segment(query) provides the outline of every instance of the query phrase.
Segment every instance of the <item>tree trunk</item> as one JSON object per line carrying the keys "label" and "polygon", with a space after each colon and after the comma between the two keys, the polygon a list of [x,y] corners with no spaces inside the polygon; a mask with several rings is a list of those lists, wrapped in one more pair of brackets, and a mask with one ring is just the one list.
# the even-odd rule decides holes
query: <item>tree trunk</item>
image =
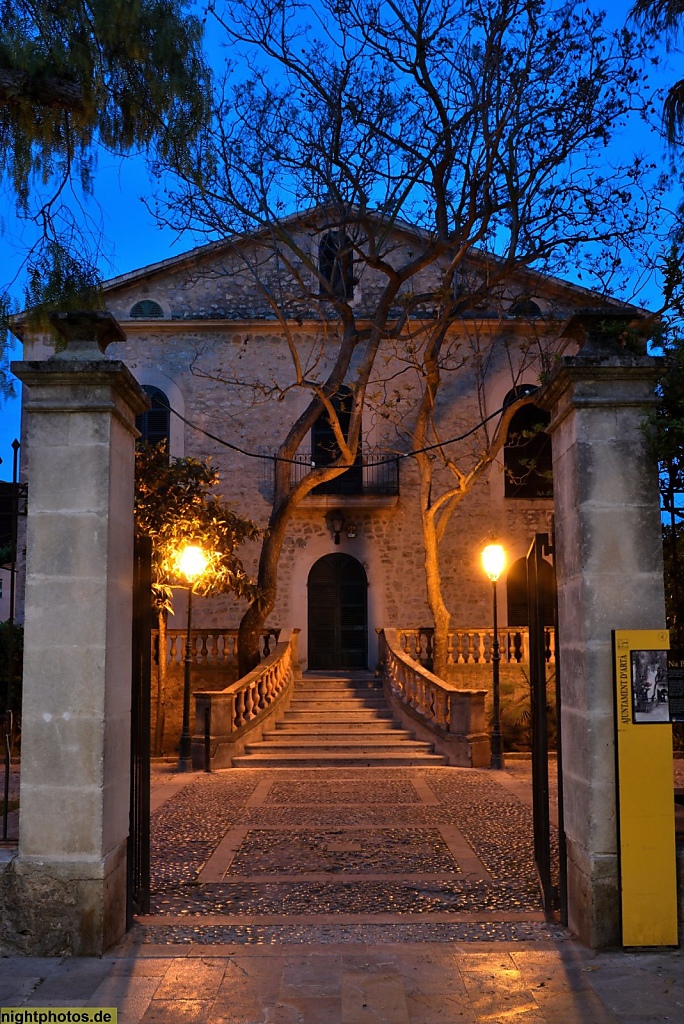
{"label": "tree trunk", "polygon": [[159,756],[163,755],[165,715],[166,684],[167,676],[167,612],[163,609],[158,610],[158,643],[157,676],[156,711],[154,747],[155,754]]}
{"label": "tree trunk", "polygon": [[249,606],[240,623],[238,637],[238,669],[240,678],[255,668],[260,662],[260,639],[268,617],[274,608],[277,594],[277,578],[279,561],[287,524],[291,516],[291,506],[287,502],[274,509],[262,545],[257,581],[258,596]]}
{"label": "tree trunk", "polygon": [[443,600],[439,564],[439,546],[436,533],[434,517],[426,510],[422,508],[421,513],[425,557],[424,562],[426,577],[427,597],[434,624],[433,653],[433,673],[441,678],[446,679],[448,651],[448,632],[450,624],[450,613]]}

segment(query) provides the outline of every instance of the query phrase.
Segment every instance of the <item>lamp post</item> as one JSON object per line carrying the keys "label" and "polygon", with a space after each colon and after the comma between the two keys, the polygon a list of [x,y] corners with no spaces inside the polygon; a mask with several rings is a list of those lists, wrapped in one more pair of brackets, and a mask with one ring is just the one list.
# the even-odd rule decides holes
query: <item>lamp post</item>
{"label": "lamp post", "polygon": [[492,584],[493,602],[493,632],[492,655],[493,690],[493,723],[491,749],[491,767],[495,769],[503,769],[503,755],[500,719],[500,690],[499,667],[500,660],[497,613],[497,583],[503,570],[505,562],[505,553],[503,547],[498,544],[490,544],[482,551],[482,562],[484,570]]}
{"label": "lamp post", "polygon": [[178,558],[178,567],[180,572],[188,581],[188,604],[187,627],[184,663],[184,678],[182,727],[179,744],[179,756],[178,771],[188,771],[192,769],[192,738],[190,730],[190,704],[191,682],[192,646],[192,599],[194,583],[203,573],[206,569],[208,561],[206,554],[199,546],[189,545],[180,552]]}

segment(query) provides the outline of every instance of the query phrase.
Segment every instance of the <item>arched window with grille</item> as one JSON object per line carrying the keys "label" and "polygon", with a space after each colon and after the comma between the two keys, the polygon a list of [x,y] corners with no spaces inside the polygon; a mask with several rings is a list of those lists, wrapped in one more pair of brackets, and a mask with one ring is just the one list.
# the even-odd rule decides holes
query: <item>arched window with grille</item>
{"label": "arched window with grille", "polygon": [[170,405],[167,395],[159,388],[149,385],[143,385],[142,389],[150,398],[152,405],[150,409],[136,417],[136,426],[140,433],[137,444],[141,445],[146,444],[151,445],[166,441],[168,449],[170,437]]}
{"label": "arched window with grille", "polygon": [[[338,458],[340,453],[335,437],[334,431],[327,414],[323,413],[314,424],[311,433],[311,442],[312,460],[317,467],[328,466]],[[360,433],[355,462],[346,472],[331,480],[319,485],[314,489],[314,493],[345,494],[361,494],[363,487],[362,439]],[[353,393],[349,387],[342,386],[332,400],[343,435],[347,437],[349,432],[352,412]]]}
{"label": "arched window with grille", "polygon": [[[332,231],[322,236],[319,245],[319,270],[322,278],[329,283],[335,296],[345,299],[353,299],[354,289],[352,244],[347,235]],[[321,281],[320,291],[322,295],[329,294],[328,287]]]}
{"label": "arched window with grille", "polygon": [[[552,448],[550,435],[545,431],[551,419],[548,413],[531,404],[520,408],[511,419],[503,452],[505,476],[504,493],[506,498],[529,498],[553,498],[552,460]],[[522,385],[509,392],[504,401],[504,408],[533,390],[532,386]]]}

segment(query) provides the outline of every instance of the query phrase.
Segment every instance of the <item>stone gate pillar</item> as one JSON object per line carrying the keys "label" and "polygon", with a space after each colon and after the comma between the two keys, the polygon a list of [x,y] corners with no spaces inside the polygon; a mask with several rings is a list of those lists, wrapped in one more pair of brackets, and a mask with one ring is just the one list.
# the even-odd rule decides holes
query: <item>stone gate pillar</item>
{"label": "stone gate pillar", "polygon": [[620,943],[611,629],[663,629],[665,616],[657,468],[647,452],[644,423],[657,401],[653,391],[660,361],[622,347],[607,326],[611,313],[576,316],[569,326],[585,342],[578,355],[565,358],[542,392],[539,404],[551,413],[555,514],[556,565],[558,584],[564,802],[568,855],[569,927],[587,944],[595,949]]}
{"label": "stone gate pillar", "polygon": [[29,389],[25,401],[25,433],[29,467],[19,855],[13,862],[13,906],[9,910],[31,953],[95,955],[103,953],[125,930],[126,890],[126,842],[129,826],[129,783],[134,457],[135,415],[148,407],[148,401],[123,362],[104,358],[106,344],[125,339],[115,320],[103,313],[74,313],[57,316],[56,328],[69,339],[66,349],[48,360],[13,364],[12,369]]}

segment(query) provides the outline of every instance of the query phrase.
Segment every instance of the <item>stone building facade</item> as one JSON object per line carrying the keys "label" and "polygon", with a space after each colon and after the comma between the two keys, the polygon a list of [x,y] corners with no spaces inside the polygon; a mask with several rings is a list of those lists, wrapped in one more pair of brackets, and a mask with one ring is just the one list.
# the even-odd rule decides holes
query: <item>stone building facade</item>
{"label": "stone building facade", "polygon": [[[272,504],[273,454],[291,422],[306,407],[308,393],[294,384],[293,351],[310,377],[323,380],[336,352],[339,325],[324,303],[312,302],[316,281],[307,289],[282,280],[282,267],[269,248],[250,239],[207,246],[110,280],[105,287],[106,305],[126,333],[125,343],[110,347],[111,358],[122,358],[140,384],[172,409],[168,423],[170,455],[209,458],[220,473],[222,497],[264,527]],[[363,468],[350,488],[322,488],[304,499],[289,525],[280,565],[277,603],[267,625],[300,627],[303,667],[312,662],[309,620],[319,599],[315,569],[329,555],[349,555],[367,585],[367,612],[363,626],[367,666],[375,665],[377,628],[430,626],[418,496],[419,474],[410,450],[409,430],[420,391],[420,375],[406,356],[405,337],[421,325],[409,324],[402,339],[389,339],[378,356],[368,391],[362,438]],[[537,385],[548,360],[574,349],[563,329],[574,312],[597,305],[625,309],[618,303],[556,279],[528,273],[511,278],[492,301],[466,311],[450,329],[451,366],[445,370],[435,415],[440,437],[459,466],[471,468],[484,443],[484,429],[494,430],[505,401]],[[491,624],[491,586],[481,570],[480,551],[494,534],[507,550],[509,568],[525,555],[534,533],[550,529],[554,500],[524,488],[514,497],[505,483],[504,450],[455,508],[441,546],[441,571],[445,599],[454,627],[485,627]],[[198,626],[236,627],[245,607],[226,597],[197,600],[194,617]],[[370,319],[379,291],[377,277],[366,264],[354,280],[350,305],[357,320]],[[299,227],[302,248],[311,252],[312,263],[320,268],[322,242],[318,224]],[[413,234],[396,228],[392,256],[398,263],[412,256]],[[46,337],[25,338],[25,359],[49,355],[50,343]],[[313,437],[292,473],[306,472],[316,441]],[[243,550],[247,566],[255,571],[259,546],[247,544]],[[509,623],[509,605],[502,582],[500,624]],[[420,284],[429,291],[438,268],[431,267]],[[179,594],[174,625],[182,626],[184,600]],[[447,485],[446,472],[437,472],[436,487]],[[343,522],[337,537],[333,528],[335,516]],[[489,426],[462,437],[484,420]],[[483,275],[476,256],[471,273]],[[306,263],[293,275],[306,277]]]}

